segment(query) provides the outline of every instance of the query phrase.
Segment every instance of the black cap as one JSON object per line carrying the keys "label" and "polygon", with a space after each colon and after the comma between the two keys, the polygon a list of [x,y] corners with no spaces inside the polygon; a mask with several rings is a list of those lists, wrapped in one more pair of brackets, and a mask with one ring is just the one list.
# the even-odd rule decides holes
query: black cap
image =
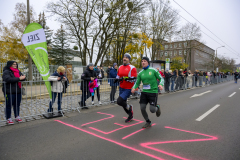
{"label": "black cap", "polygon": [[148,57],[143,57],[142,60],[146,60],[148,63],[149,64],[150,64],[149,59]]}

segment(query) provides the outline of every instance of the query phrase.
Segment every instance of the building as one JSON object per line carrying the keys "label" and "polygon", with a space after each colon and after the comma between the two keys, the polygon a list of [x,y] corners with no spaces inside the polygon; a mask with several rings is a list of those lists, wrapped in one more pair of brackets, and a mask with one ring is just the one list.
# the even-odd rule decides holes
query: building
{"label": "building", "polygon": [[213,59],[215,51],[201,42],[194,40],[190,40],[192,41],[179,41],[171,42],[163,41],[162,43],[164,50],[157,50],[157,54],[155,57],[156,60],[165,60],[166,58],[170,58],[171,60],[175,57],[182,57],[183,61],[189,65],[188,70],[189,68],[192,72],[196,70],[201,70],[205,71],[212,70],[213,68]]}

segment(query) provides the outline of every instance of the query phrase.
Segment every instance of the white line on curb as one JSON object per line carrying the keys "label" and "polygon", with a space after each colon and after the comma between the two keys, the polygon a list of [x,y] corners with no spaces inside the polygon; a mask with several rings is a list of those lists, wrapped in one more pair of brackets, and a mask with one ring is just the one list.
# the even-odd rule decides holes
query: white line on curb
{"label": "white line on curb", "polygon": [[235,92],[232,93],[232,94],[227,97],[231,97],[235,94],[237,93]]}
{"label": "white line on curb", "polygon": [[205,113],[195,120],[197,121],[201,121],[203,119],[212,112],[220,106],[220,104],[218,104],[216,105]]}

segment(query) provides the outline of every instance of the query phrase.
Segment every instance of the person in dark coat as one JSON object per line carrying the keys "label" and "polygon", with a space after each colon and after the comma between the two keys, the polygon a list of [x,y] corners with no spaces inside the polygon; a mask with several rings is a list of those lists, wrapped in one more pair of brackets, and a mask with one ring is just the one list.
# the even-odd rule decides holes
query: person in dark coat
{"label": "person in dark coat", "polygon": [[107,72],[108,84],[110,84],[110,79],[109,78],[110,74],[111,66],[108,66],[108,68],[106,72]]}
{"label": "person in dark coat", "polygon": [[117,89],[117,85],[118,87],[119,85],[118,81],[117,83],[114,83],[114,81],[117,76],[117,70],[118,68],[117,63],[114,63],[112,68],[111,69],[109,74],[110,82],[111,90],[110,97],[110,101],[111,103],[115,103],[115,94]]}
{"label": "person in dark coat", "polygon": [[165,73],[164,71],[165,79],[165,92],[169,93],[170,77],[171,79],[172,76],[168,71],[167,69]]}
{"label": "person in dark coat", "polygon": [[86,105],[85,101],[91,96],[88,85],[90,81],[92,81],[96,79],[97,77],[95,70],[94,72],[94,67],[92,63],[90,63],[87,67],[87,68],[81,76],[81,88],[80,88],[82,91],[82,95],[81,102],[79,102],[80,106],[84,108],[82,109],[88,109],[88,107],[86,107]]}
{"label": "person in dark coat", "polygon": [[13,108],[15,117],[15,121],[20,122],[22,122],[22,120],[19,115],[20,113],[20,105],[22,97],[22,85],[21,81],[23,81],[27,78],[18,70],[18,65],[16,61],[8,61],[6,66],[4,68],[2,77],[4,82],[3,85],[2,91],[3,91],[6,103],[6,115],[7,123],[10,124],[14,124],[11,118],[11,109],[13,105]]}
{"label": "person in dark coat", "polygon": [[103,80],[105,76],[104,75],[104,70],[101,65],[100,69],[102,77],[100,82],[101,82],[102,85],[102,78]]}

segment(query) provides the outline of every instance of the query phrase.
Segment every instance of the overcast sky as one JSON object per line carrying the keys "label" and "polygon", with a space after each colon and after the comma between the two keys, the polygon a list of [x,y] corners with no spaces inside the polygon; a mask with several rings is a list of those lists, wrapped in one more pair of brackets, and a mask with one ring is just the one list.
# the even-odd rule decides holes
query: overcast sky
{"label": "overcast sky", "polygon": [[[218,54],[223,56],[236,59],[237,63],[240,63],[240,52],[239,48],[240,38],[240,0],[175,0],[176,2],[184,8],[199,21],[206,27],[211,31],[207,30],[194,19],[189,15],[172,0],[170,0],[172,6],[179,11],[179,14],[189,21],[193,23],[197,22],[203,32],[202,41],[206,42],[206,45],[215,50],[218,47],[223,45],[226,47],[217,49]],[[26,3],[28,0],[0,0],[0,18],[5,25],[9,23],[13,20],[14,7],[17,2],[22,2]],[[30,0],[30,4],[34,9],[36,13],[36,17],[41,12],[45,10],[45,6],[48,1],[58,1],[56,0]],[[54,21],[54,18],[52,18],[47,20],[47,24],[50,28],[54,30],[58,29],[60,25]],[[181,24],[185,24],[187,21],[181,18]],[[212,31],[215,35],[211,34]],[[48,16],[47,12],[45,16]],[[203,34],[206,33],[207,35]],[[211,38],[207,37],[210,36]]]}

